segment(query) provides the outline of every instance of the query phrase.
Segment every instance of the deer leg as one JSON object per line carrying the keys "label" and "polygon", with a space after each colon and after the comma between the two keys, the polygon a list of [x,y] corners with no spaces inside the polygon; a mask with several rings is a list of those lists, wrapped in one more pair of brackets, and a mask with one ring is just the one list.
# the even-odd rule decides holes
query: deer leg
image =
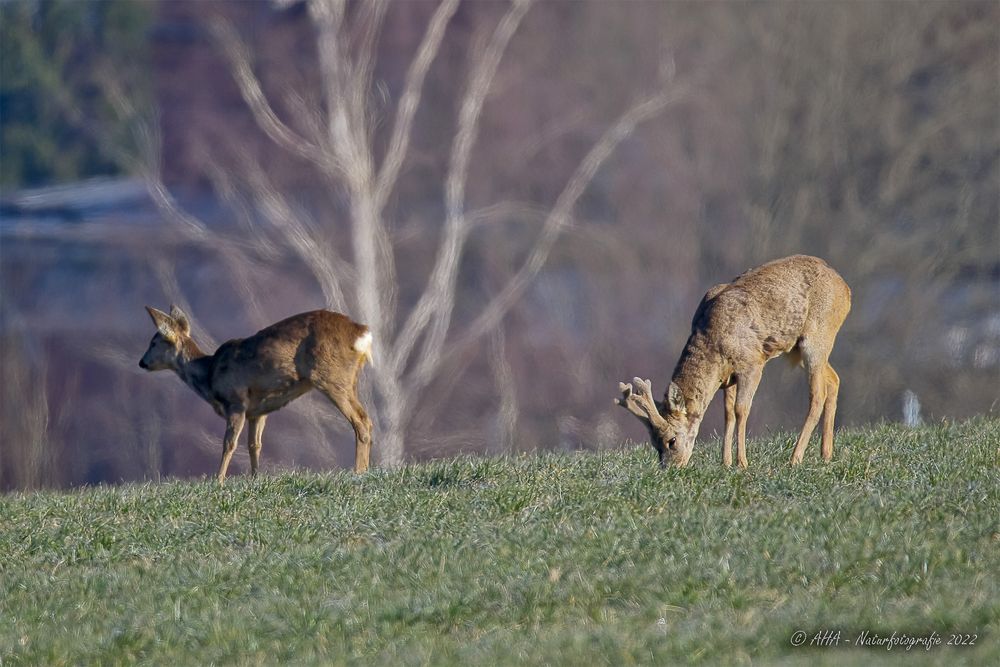
{"label": "deer leg", "polygon": [[815,365],[806,365],[809,373],[810,393],[810,407],[803,427],[796,444],[790,461],[791,465],[796,465],[802,462],[805,450],[809,440],[820,418],[827,395],[827,374],[825,370],[827,365],[825,361],[821,364]]}
{"label": "deer leg", "polygon": [[360,474],[368,470],[370,461],[372,423],[362,405],[356,396],[350,396],[350,402],[353,416],[349,418],[354,429],[356,438],[355,472]]}
{"label": "deer leg", "polygon": [[737,375],[737,385],[734,409],[737,431],[737,457],[739,466],[744,469],[748,467],[746,452],[746,430],[748,418],[754,395],[760,382],[763,368],[761,366],[742,374]]}
{"label": "deer leg", "polygon": [[826,399],[823,411],[823,429],[821,445],[821,453],[824,461],[830,461],[833,455],[834,433],[834,426],[840,382],[840,378],[831,365],[826,364]]}
{"label": "deer leg", "polygon": [[249,430],[248,445],[252,476],[256,476],[258,471],[259,461],[259,457],[262,446],[262,434],[265,426],[266,416],[261,416],[249,419]]}
{"label": "deer leg", "polygon": [[234,452],[236,448],[238,439],[245,423],[245,412],[237,412],[227,415],[227,426],[224,441],[223,453],[217,478],[220,485],[224,483],[228,467]]}
{"label": "deer leg", "polygon": [[320,391],[325,394],[344,415],[354,428],[356,442],[355,459],[355,472],[359,474],[368,470],[370,456],[372,423],[366,412],[357,397],[354,391],[333,391],[321,386]]}
{"label": "deer leg", "polygon": [[722,449],[722,462],[725,467],[732,467],[732,443],[735,432],[736,422],[735,408],[737,392],[737,386],[735,382],[724,388],[725,410],[725,431]]}

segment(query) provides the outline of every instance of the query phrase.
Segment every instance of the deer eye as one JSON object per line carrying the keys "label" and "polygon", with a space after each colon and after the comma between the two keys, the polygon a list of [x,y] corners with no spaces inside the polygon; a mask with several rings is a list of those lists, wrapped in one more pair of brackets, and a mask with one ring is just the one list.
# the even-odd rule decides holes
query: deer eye
{"label": "deer eye", "polygon": [[676,437],[672,438],[668,441],[668,448],[672,450],[677,448],[676,447]]}

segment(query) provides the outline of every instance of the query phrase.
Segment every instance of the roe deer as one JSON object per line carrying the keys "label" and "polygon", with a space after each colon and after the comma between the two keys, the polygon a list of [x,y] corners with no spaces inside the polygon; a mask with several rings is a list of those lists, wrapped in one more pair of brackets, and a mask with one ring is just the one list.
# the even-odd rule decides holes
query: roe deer
{"label": "roe deer", "polygon": [[810,407],[790,460],[792,465],[800,463],[809,440],[822,414],[824,415],[821,449],[823,459],[829,461],[833,455],[834,423],[840,379],[828,361],[837,334],[850,309],[851,291],[842,277],[821,259],[800,254],[776,260],[745,272],[730,283],[717,285],[708,291],[695,312],[690,335],[661,404],[653,401],[650,381],[634,378],[632,383],[619,383],[622,398],[614,400],[644,422],[663,467],[672,462],[682,467],[689,461],[703,416],[716,391],[722,387],[725,397],[725,431],[722,454],[723,465],[732,465],[731,443],[736,429],[738,464],[747,468],[745,437],[748,414],[766,361],[786,353],[793,363],[804,366],[809,380]]}
{"label": "roe deer", "polygon": [[372,424],[357,395],[357,380],[365,360],[372,361],[372,335],[366,326],[355,323],[342,314],[319,310],[295,315],[270,326],[248,338],[231,340],[222,344],[212,356],[203,353],[191,337],[189,320],[179,308],[172,306],[169,314],[146,306],[158,330],[138,366],[149,371],[172,370],[227,421],[222,457],[217,479],[222,484],[245,422],[249,422],[248,445],[252,475],[256,477],[266,416],[315,387],[340,410],[353,426],[356,439],[355,472],[362,473],[369,467]]}

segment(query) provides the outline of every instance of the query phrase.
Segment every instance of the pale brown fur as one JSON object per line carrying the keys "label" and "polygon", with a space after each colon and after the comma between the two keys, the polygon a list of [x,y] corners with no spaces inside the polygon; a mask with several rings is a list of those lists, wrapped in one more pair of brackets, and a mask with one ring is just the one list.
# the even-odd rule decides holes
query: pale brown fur
{"label": "pale brown fur", "polygon": [[365,361],[371,359],[370,336],[367,328],[338,313],[321,310],[295,315],[270,326],[248,338],[231,340],[222,344],[213,355],[204,354],[191,337],[188,318],[173,305],[170,314],[146,307],[158,329],[139,365],[146,370],[173,370],[227,422],[222,457],[217,478],[222,484],[244,423],[249,422],[248,444],[252,475],[257,474],[266,415],[314,388],[324,394],[346,417],[354,429],[356,442],[355,471],[361,473],[369,467],[372,423],[357,396],[357,380]]}
{"label": "pale brown fur", "polygon": [[729,283],[714,286],[704,297],[693,318],[691,334],[676,367],[662,404],[653,402],[650,381],[634,378],[632,383],[619,383],[623,397],[614,401],[641,419],[649,430],[652,443],[660,455],[661,466],[673,462],[683,467],[689,460],[704,413],[717,390],[723,389],[725,396],[725,430],[722,457],[723,465],[732,466],[731,447],[735,431],[739,466],[746,468],[746,423],[765,363],[782,354],[804,367],[809,380],[810,408],[790,460],[793,465],[800,463],[811,434],[823,414],[821,449],[823,460],[832,459],[835,415],[840,379],[828,361],[837,334],[851,307],[851,291],[842,277],[821,259],[800,254],[770,262],[746,272]]}

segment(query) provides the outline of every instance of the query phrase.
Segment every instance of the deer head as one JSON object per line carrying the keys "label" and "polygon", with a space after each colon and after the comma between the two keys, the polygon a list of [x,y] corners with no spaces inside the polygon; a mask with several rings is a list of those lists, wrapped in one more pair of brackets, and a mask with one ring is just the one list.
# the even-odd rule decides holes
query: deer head
{"label": "deer head", "polygon": [[146,352],[139,363],[140,368],[151,371],[162,370],[178,370],[185,359],[184,355],[186,350],[190,348],[191,341],[190,334],[190,326],[187,316],[176,306],[171,305],[170,315],[147,305],[146,309],[157,328],[157,332],[153,336]]}
{"label": "deer head", "polygon": [[650,434],[651,444],[658,453],[661,467],[672,464],[682,467],[686,465],[691,456],[701,420],[688,420],[684,398],[680,389],[675,383],[671,382],[664,403],[659,405],[653,400],[650,380],[643,380],[637,377],[630,383],[619,383],[619,389],[622,393],[622,398],[616,398],[614,402],[625,408],[643,422]]}

